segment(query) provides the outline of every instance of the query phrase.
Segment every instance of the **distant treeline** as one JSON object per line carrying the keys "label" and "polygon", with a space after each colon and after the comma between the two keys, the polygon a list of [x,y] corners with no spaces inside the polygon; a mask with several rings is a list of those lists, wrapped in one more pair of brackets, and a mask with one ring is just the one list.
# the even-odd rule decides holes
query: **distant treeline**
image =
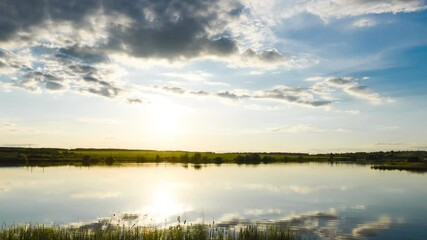
{"label": "distant treeline", "polygon": [[139,150],[109,149],[80,149],[38,148],[17,148],[5,147],[0,149],[0,166],[44,166],[67,165],[81,165],[85,166],[96,165],[111,165],[125,163],[159,163],[163,162],[176,163],[188,163],[197,165],[202,164],[221,164],[225,163],[248,164],[261,164],[291,162],[348,162],[353,163],[391,165],[398,163],[427,163],[427,151],[400,151],[378,152],[333,153],[325,154],[292,153],[280,152],[261,152],[257,153],[241,152],[225,153],[203,152],[171,151]]}

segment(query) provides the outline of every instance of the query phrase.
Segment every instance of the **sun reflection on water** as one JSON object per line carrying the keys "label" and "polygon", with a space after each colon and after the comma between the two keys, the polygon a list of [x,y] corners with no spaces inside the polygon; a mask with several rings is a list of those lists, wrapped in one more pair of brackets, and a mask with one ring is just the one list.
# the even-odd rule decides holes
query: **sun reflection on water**
{"label": "sun reflection on water", "polygon": [[176,199],[176,195],[175,190],[171,188],[166,186],[159,186],[153,193],[151,203],[147,205],[142,208],[142,213],[147,214],[150,219],[155,222],[161,222],[166,220],[172,216],[175,216],[181,214],[186,210],[185,206]]}

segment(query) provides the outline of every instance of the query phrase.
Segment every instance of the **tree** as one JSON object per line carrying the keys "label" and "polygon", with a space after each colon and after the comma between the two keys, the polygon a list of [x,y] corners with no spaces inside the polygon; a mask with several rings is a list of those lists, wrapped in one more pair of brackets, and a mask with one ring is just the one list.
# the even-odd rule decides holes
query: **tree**
{"label": "tree", "polygon": [[275,161],[276,159],[273,157],[265,155],[262,159],[262,162],[265,164],[271,163]]}
{"label": "tree", "polygon": [[82,165],[87,166],[91,165],[91,159],[90,155],[83,155],[82,158]]}
{"label": "tree", "polygon": [[191,159],[191,162],[196,163],[196,164],[201,162],[202,157],[201,153],[195,153]]}
{"label": "tree", "polygon": [[105,164],[109,165],[113,165],[116,160],[113,156],[108,156],[110,157],[106,157],[104,161],[105,161]]}
{"label": "tree", "polygon": [[184,163],[186,163],[190,162],[190,160],[188,154],[188,153],[184,154],[180,156],[180,161]]}
{"label": "tree", "polygon": [[19,162],[19,163],[23,164],[28,165],[29,162],[27,154],[19,153],[17,154],[17,158]]}
{"label": "tree", "polygon": [[245,162],[245,157],[241,155],[239,155],[234,158],[236,159],[234,159],[237,164],[244,164]]}
{"label": "tree", "polygon": [[160,161],[161,163],[161,159],[159,155],[156,155],[155,162],[159,163]]}
{"label": "tree", "polygon": [[261,163],[261,156],[259,154],[255,153],[252,153],[254,154],[246,155],[246,159],[247,163],[253,164],[257,164]]}
{"label": "tree", "polygon": [[137,162],[140,163],[144,163],[145,161],[145,157],[143,155],[139,155],[137,158]]}
{"label": "tree", "polygon": [[220,156],[214,158],[214,162],[219,165],[220,164],[221,164],[225,161],[221,158],[223,157],[218,157]]}

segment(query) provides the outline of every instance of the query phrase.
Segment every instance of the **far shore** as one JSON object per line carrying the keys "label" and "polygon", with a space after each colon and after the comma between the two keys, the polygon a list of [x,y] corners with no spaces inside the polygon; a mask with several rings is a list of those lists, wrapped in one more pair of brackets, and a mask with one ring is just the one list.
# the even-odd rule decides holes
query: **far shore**
{"label": "far shore", "polygon": [[238,152],[226,153],[204,152],[174,151],[138,150],[116,149],[85,149],[81,148],[77,149],[41,148],[22,148],[2,147],[0,150],[0,166],[62,166],[66,165],[79,166],[108,166],[125,164],[130,163],[174,163],[193,164],[194,168],[199,168],[204,164],[248,164],[295,163],[317,162],[322,163],[337,163],[370,164],[372,169],[385,170],[402,170],[418,172],[427,172],[427,151],[399,151],[377,152],[336,153],[320,154],[297,153],[277,152]]}

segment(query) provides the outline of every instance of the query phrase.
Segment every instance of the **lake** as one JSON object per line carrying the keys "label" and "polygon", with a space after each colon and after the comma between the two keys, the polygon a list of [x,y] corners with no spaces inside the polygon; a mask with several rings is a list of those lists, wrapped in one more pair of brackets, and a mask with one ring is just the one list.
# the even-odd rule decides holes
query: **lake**
{"label": "lake", "polygon": [[115,167],[24,167],[0,168],[0,222],[7,226],[15,224],[40,223],[64,225],[69,224],[88,224],[103,221],[114,221],[121,224],[133,224],[163,226],[177,223],[178,216],[182,222],[201,222],[233,227],[240,224],[257,223],[271,224],[276,223],[288,224],[315,239],[427,239],[427,174],[419,174],[401,171],[387,171],[371,170],[369,166],[341,164],[335,165],[311,163],[309,164],[277,164],[252,166],[240,165],[208,165],[196,170],[192,166],[165,164],[146,164]]}

